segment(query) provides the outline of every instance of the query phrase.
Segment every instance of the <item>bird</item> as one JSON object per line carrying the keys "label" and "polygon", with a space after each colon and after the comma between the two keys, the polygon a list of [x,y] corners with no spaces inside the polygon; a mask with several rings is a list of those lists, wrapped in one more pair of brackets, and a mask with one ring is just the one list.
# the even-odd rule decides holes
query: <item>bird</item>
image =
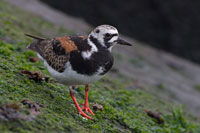
{"label": "bird", "polygon": [[[39,37],[29,34],[25,34],[25,35],[34,39],[34,40],[27,48],[36,52],[38,57],[43,61],[48,70],[52,77],[62,84],[69,86],[70,95],[80,115],[91,120],[93,119],[88,114],[95,115],[90,108],[88,102],[88,98],[89,84],[94,82],[100,79],[111,69],[113,65],[114,59],[111,53],[113,46],[120,44],[121,45],[133,46],[130,43],[120,38],[118,31],[114,26],[104,24],[96,27],[92,30],[90,34],[86,35],[78,35],[55,37],[50,39],[48,38]],[[78,85],[85,85],[85,102],[81,108],[78,103],[75,97],[73,90]]]}

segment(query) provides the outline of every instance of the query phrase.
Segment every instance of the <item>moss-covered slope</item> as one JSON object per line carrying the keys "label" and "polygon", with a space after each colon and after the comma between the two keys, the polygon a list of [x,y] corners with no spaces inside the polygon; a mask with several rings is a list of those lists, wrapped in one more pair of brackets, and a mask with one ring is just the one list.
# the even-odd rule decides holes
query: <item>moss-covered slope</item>
{"label": "moss-covered slope", "polygon": [[[7,105],[16,111],[27,116],[31,113],[31,111],[28,106],[23,106],[21,102],[22,100],[26,99],[36,103],[42,104],[45,106],[40,108],[40,114],[33,119],[29,120],[18,117],[12,118],[5,120],[3,118],[4,114],[0,111],[0,132],[46,132],[50,131],[55,132],[65,132],[69,131],[88,132],[165,132],[187,132],[191,131],[196,132],[200,132],[200,123],[194,123],[195,119],[188,119],[189,117],[182,112],[180,107],[176,107],[160,100],[149,94],[140,90],[127,90],[123,83],[111,79],[111,77],[106,77],[96,83],[91,85],[91,89],[89,93],[89,99],[90,103],[96,103],[103,106],[103,110],[94,111],[95,116],[92,116],[94,120],[92,121],[82,118],[77,112],[68,92],[68,87],[57,83],[53,78],[48,82],[43,81],[39,82],[30,79],[21,73],[21,70],[35,71],[39,71],[46,76],[50,76],[46,69],[41,61],[33,62],[29,61],[30,57],[36,57],[35,53],[26,49],[26,47],[32,40],[24,36],[24,33],[30,33],[38,35],[44,35],[48,36],[66,34],[70,34],[72,33],[63,28],[57,27],[37,16],[20,10],[1,1],[0,8],[0,108],[2,111],[3,106]],[[158,124],[157,120],[148,116],[145,109],[161,113],[161,119],[164,120],[164,124]],[[75,92],[80,104],[84,102],[84,87],[80,86]]]}

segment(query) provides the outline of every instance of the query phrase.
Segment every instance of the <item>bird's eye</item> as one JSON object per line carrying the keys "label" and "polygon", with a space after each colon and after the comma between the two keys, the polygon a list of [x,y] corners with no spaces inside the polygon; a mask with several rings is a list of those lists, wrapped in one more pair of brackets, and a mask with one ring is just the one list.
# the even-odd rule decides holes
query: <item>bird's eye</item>
{"label": "bird's eye", "polygon": [[96,33],[99,33],[101,31],[97,30],[96,29]]}
{"label": "bird's eye", "polygon": [[107,33],[104,35],[108,38],[112,37],[112,35],[108,33]]}

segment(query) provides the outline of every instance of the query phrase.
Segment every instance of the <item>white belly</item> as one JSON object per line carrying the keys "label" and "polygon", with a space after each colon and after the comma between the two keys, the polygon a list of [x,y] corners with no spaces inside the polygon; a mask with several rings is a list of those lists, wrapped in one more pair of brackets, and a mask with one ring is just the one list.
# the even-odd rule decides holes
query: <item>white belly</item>
{"label": "white belly", "polygon": [[48,70],[52,76],[54,78],[59,82],[63,84],[71,86],[74,85],[85,85],[96,81],[103,77],[103,76],[99,74],[103,72],[103,68],[101,66],[99,69],[96,73],[90,76],[79,74],[75,71],[73,70],[72,69],[71,65],[68,61],[65,66],[66,68],[64,72],[60,73],[56,71],[50,66],[48,64],[39,54],[37,54],[40,59],[44,62],[44,64],[48,69]]}
{"label": "white belly", "polygon": [[65,67],[66,67],[65,71],[61,73],[60,73],[56,71],[50,66],[49,66],[47,62],[43,60],[44,61],[44,65],[48,68],[48,70],[52,76],[54,78],[59,82],[63,84],[72,86],[73,85],[85,85],[93,82],[100,79],[103,76],[98,74],[100,74],[104,70],[100,67],[98,71],[98,72],[93,75],[89,76],[80,74],[79,75],[76,71],[72,70],[72,68],[69,62],[67,63]]}

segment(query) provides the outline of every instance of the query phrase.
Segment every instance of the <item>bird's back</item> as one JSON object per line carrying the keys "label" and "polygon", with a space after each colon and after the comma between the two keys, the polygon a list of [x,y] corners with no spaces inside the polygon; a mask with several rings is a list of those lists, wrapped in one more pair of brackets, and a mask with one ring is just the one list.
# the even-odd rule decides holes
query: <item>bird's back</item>
{"label": "bird's back", "polygon": [[71,41],[69,36],[59,37],[51,39],[49,39],[41,38],[30,35],[27,35],[35,39],[34,42],[29,45],[28,48],[37,52],[48,64],[50,66],[55,70],[59,72],[64,72],[65,68],[65,64],[69,61],[69,55],[71,51],[77,50],[77,48],[73,41]]}

